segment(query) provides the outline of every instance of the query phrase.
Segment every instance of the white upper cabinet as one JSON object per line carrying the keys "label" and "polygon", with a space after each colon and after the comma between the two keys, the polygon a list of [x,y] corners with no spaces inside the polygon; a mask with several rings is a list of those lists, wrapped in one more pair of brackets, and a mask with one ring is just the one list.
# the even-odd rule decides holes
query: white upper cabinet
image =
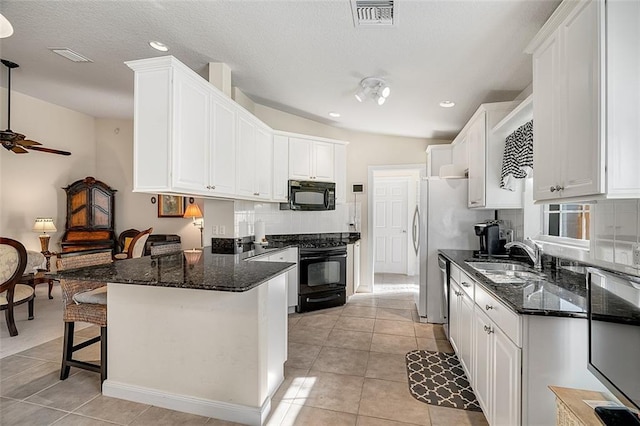
{"label": "white upper cabinet", "polygon": [[522,208],[523,204],[522,193],[522,182],[517,182],[515,192],[500,188],[502,165],[505,147],[505,135],[501,133],[494,133],[493,128],[513,109],[517,102],[499,102],[501,103],[482,104],[462,130],[463,138],[467,149],[468,161],[469,194],[468,207],[473,208],[495,209]]}
{"label": "white upper cabinet", "polygon": [[268,128],[261,126],[257,119],[245,111],[238,111],[237,117],[238,147],[237,145],[236,190],[238,195],[247,198],[271,199],[272,182],[272,161],[273,139],[272,132]]}
{"label": "white upper cabinet", "polygon": [[533,52],[534,96],[534,197],[537,201],[564,202],[610,198],[636,198],[640,196],[640,169],[636,166],[640,153],[640,128],[637,124],[640,111],[640,3],[631,1],[580,0],[575,2],[563,2],[531,43],[527,51]]}
{"label": "white upper cabinet", "polygon": [[134,72],[134,192],[175,194],[205,197],[287,202],[289,179],[336,182],[337,202],[346,202],[346,142],[278,131],[274,142],[274,131],[211,84],[172,56],[126,62]]}
{"label": "white upper cabinet", "polygon": [[306,180],[314,180],[334,182],[334,143],[303,138],[291,137],[289,140],[289,176],[291,179]]}
{"label": "white upper cabinet", "polygon": [[337,204],[344,204],[347,200],[347,181],[346,176],[347,150],[347,146],[343,144],[334,144],[334,151],[335,156],[334,167],[334,174],[336,186],[336,190],[335,195]]}
{"label": "white upper cabinet", "polygon": [[236,118],[234,109],[229,105],[224,98],[215,95],[211,95],[211,110],[212,108],[211,121],[212,130],[211,133],[212,138],[209,148],[209,175],[207,188],[211,193],[233,195],[236,191],[235,183],[236,157]]}
{"label": "white upper cabinet", "polygon": [[275,133],[273,141],[273,201],[286,202],[288,199],[288,188],[289,166],[289,141],[287,136],[276,134]]}

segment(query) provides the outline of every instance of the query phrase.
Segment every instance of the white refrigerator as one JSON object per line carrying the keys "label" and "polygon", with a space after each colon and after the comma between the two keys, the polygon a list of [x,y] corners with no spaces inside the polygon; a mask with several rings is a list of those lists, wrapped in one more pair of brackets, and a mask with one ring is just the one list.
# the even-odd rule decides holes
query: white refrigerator
{"label": "white refrigerator", "polygon": [[479,250],[479,240],[474,231],[473,224],[494,218],[494,210],[483,210],[471,209],[467,208],[468,192],[468,179],[443,179],[437,178],[423,178],[420,184],[420,201],[417,207],[416,221],[419,225],[414,234],[419,236],[417,247],[420,265],[419,293],[416,297],[416,303],[421,322],[438,323],[448,323],[445,287],[438,264],[438,249],[458,249]]}

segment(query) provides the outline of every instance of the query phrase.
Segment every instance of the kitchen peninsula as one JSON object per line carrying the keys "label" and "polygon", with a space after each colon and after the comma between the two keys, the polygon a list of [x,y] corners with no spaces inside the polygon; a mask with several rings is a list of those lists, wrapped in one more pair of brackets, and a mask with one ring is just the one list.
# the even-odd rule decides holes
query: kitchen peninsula
{"label": "kitchen peninsula", "polygon": [[262,424],[269,414],[271,398],[284,379],[283,365],[287,357],[287,289],[286,272],[296,264],[279,262],[246,262],[247,258],[260,253],[254,251],[236,255],[213,254],[208,246],[202,252],[187,252],[119,261],[110,264],[61,272],[58,278],[106,282],[108,287],[108,366],[107,379],[103,384],[104,395],[246,424]]}

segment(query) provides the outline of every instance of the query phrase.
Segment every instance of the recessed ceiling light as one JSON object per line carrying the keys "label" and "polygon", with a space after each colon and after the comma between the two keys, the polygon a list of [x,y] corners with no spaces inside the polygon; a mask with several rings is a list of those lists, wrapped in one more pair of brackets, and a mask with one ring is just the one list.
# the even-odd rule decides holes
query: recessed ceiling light
{"label": "recessed ceiling light", "polygon": [[340,113],[336,112],[330,112],[327,114],[331,117],[335,118],[339,118],[341,115]]}
{"label": "recessed ceiling light", "polygon": [[14,31],[12,26],[8,19],[1,14],[0,15],[0,38],[4,38],[8,37],[12,35]]}
{"label": "recessed ceiling light", "polygon": [[439,102],[439,105],[444,108],[450,108],[455,106],[455,102],[447,100]]}
{"label": "recessed ceiling light", "polygon": [[48,48],[53,52],[65,58],[74,62],[93,62],[92,60],[70,49],[66,48]]}
{"label": "recessed ceiling light", "polygon": [[149,44],[151,47],[159,51],[166,52],[169,50],[168,46],[158,41],[150,41]]}

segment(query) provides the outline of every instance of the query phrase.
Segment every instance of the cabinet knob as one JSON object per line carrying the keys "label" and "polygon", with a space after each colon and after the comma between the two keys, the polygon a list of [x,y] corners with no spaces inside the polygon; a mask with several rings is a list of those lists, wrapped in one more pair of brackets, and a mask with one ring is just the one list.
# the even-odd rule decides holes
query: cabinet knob
{"label": "cabinet knob", "polygon": [[259,192],[256,192],[252,195],[259,196]]}
{"label": "cabinet knob", "polygon": [[486,310],[490,310],[494,309],[494,307],[490,305],[487,304],[485,307]]}
{"label": "cabinet knob", "polygon": [[488,334],[489,334],[493,333],[493,331],[491,327],[486,325],[484,325],[484,331]]}
{"label": "cabinet knob", "polygon": [[210,189],[214,189],[215,191],[216,187],[215,184],[214,186],[213,184],[210,188]]}
{"label": "cabinet knob", "polygon": [[556,190],[557,189],[553,186],[550,187],[550,192],[555,192]]}
{"label": "cabinet knob", "polygon": [[559,185],[556,185],[555,189],[556,191],[560,191],[564,190],[564,187]]}
{"label": "cabinet knob", "polygon": [[466,287],[467,288],[471,287],[471,285],[470,284],[466,282],[462,282],[462,286]]}

